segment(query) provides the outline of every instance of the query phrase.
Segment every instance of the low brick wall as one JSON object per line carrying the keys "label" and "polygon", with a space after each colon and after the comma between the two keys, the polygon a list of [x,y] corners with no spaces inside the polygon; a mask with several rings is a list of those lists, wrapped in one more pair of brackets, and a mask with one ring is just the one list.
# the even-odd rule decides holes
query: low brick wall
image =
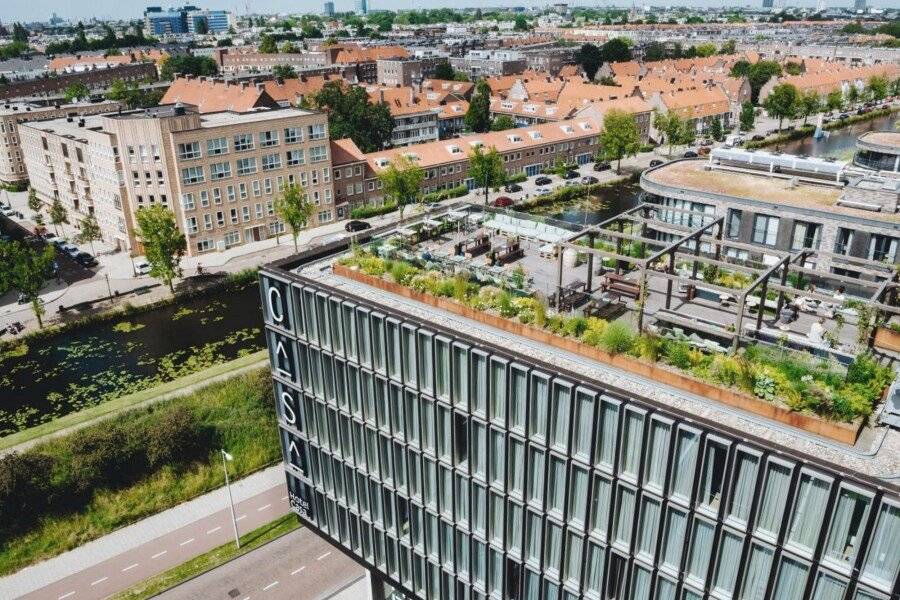
{"label": "low brick wall", "polygon": [[861,428],[861,422],[850,424],[828,421],[821,418],[796,412],[765,401],[745,393],[713,385],[655,363],[651,363],[624,355],[613,355],[601,349],[580,342],[574,339],[560,336],[545,330],[465,306],[454,300],[423,293],[387,280],[369,275],[335,263],[332,271],[337,275],[422,303],[453,313],[515,335],[527,338],[598,362],[605,363],[640,376],[758,415],[774,420],[835,441],[850,445],[854,444]]}

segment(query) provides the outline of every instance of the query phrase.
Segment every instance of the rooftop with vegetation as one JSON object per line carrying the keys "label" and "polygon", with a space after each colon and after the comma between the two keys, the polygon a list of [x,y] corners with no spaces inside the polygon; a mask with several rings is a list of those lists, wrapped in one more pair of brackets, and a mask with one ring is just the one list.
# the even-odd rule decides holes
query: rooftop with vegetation
{"label": "rooftop with vegetation", "polygon": [[[782,255],[775,266],[725,258],[720,219],[695,228],[673,226],[656,219],[657,206],[644,204],[588,229],[500,209],[474,209],[424,216],[411,224],[354,247],[334,261],[340,271],[360,273],[477,311],[536,328],[599,350],[609,357],[626,357],[795,412],[831,422],[861,426],[871,421],[894,377],[890,352],[873,346],[876,330],[894,328],[896,273],[884,264],[857,265],[870,279],[854,280],[806,268],[813,251]],[[655,239],[665,231],[674,242]]]}

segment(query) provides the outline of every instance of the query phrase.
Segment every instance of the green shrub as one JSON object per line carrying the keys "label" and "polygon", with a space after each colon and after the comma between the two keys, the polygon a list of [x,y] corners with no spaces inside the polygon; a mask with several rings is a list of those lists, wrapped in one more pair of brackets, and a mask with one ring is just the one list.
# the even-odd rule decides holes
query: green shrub
{"label": "green shrub", "polygon": [[575,337],[580,337],[587,328],[587,321],[584,317],[578,316],[568,318],[563,327],[563,331],[565,335]]}
{"label": "green shrub", "polygon": [[603,349],[612,354],[617,354],[629,352],[633,346],[635,339],[635,335],[628,325],[619,321],[615,321],[607,325],[600,337],[600,344]]}
{"label": "green shrub", "polygon": [[506,183],[521,183],[527,180],[527,175],[523,172],[517,174],[506,176]]}
{"label": "green shrub", "polygon": [[774,401],[776,397],[776,385],[774,380],[770,374],[766,372],[757,375],[754,382],[753,394],[758,397],[770,401]]}
{"label": "green shrub", "polygon": [[709,371],[710,376],[714,382],[727,386],[733,386],[737,383],[740,376],[740,366],[738,362],[734,357],[718,354],[713,359]]}
{"label": "green shrub", "polygon": [[515,316],[517,312],[513,305],[512,299],[510,295],[507,291],[504,290],[499,292],[496,302],[497,309],[503,317],[508,318]]}
{"label": "green shrub", "polygon": [[690,369],[691,365],[690,347],[686,342],[674,341],[669,340],[664,344],[663,353],[666,362],[679,369],[686,370]]}
{"label": "green shrub", "polygon": [[587,344],[592,346],[599,347],[601,344],[602,335],[608,325],[608,322],[602,319],[594,317],[588,317],[586,328],[581,337],[582,341]]}
{"label": "green shrub", "polygon": [[663,341],[661,337],[651,333],[647,333],[639,336],[636,345],[637,355],[646,360],[653,362],[657,362],[659,358],[663,345]]}
{"label": "green shrub", "polygon": [[389,213],[397,210],[397,204],[395,203],[389,202],[379,206],[366,205],[355,208],[351,210],[351,219],[364,219]]}
{"label": "green shrub", "polygon": [[397,283],[403,285],[408,285],[413,277],[420,273],[419,269],[404,261],[395,261],[390,265],[389,272],[392,279]]}
{"label": "green shrub", "polygon": [[465,303],[468,292],[468,278],[466,274],[462,273],[457,273],[453,279],[453,298],[460,302]]}

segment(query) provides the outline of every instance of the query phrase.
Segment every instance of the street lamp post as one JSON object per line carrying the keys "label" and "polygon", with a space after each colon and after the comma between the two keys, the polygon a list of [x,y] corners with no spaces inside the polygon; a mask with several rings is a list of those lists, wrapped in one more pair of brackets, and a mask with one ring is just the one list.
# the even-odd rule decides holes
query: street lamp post
{"label": "street lamp post", "polygon": [[240,547],[240,541],[234,507],[233,497],[231,492],[227,466],[227,462],[233,460],[233,456],[231,455],[222,448],[221,452],[223,463],[223,468],[225,476],[226,487],[228,495],[232,522],[236,545],[239,550]]}

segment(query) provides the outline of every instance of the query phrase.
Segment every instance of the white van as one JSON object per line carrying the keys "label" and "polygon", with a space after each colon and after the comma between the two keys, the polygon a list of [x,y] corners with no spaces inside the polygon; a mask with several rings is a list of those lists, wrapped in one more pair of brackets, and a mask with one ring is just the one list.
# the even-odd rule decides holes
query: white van
{"label": "white van", "polygon": [[732,134],[725,137],[724,146],[729,148],[738,146],[744,142],[743,136],[734,134]]}

